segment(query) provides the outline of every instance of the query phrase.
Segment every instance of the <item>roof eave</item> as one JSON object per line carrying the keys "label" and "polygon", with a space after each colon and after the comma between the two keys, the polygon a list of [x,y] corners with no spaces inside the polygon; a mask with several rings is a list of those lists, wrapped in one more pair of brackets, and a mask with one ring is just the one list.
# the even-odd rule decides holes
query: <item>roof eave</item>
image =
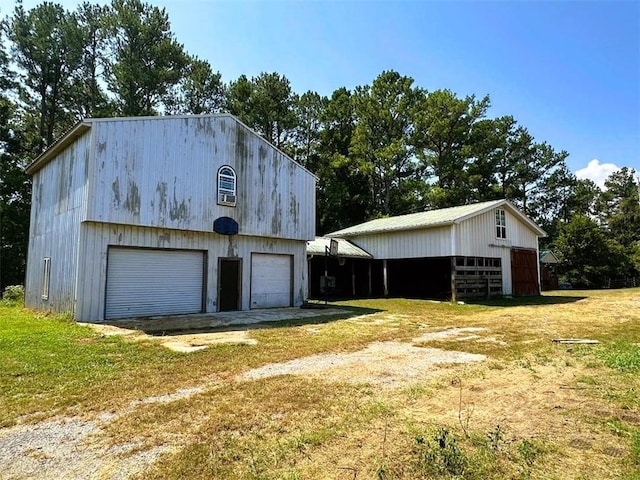
{"label": "roof eave", "polygon": [[405,231],[422,230],[440,227],[453,225],[456,221],[446,221],[424,225],[420,225],[404,227],[397,227],[385,229],[378,229],[359,232],[353,232],[342,233],[339,231],[324,235],[327,237],[344,238],[365,235],[389,233]]}
{"label": "roof eave", "polygon": [[78,123],[62,137],[50,146],[35,159],[25,168],[25,172],[31,176],[43,167],[56,156],[74,142],[78,138],[88,131],[91,127],[91,122],[87,121],[82,121]]}

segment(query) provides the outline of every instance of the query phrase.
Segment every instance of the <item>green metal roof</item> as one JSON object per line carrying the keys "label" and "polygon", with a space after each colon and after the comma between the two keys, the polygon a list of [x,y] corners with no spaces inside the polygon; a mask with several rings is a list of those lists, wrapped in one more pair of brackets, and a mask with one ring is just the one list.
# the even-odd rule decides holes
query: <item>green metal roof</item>
{"label": "green metal roof", "polygon": [[[374,258],[370,254],[347,240],[343,239],[333,239],[338,241],[338,257],[367,258]],[[325,256],[325,248],[328,249],[330,245],[331,238],[325,237],[316,237],[315,240],[307,242],[307,255],[314,255]]]}
{"label": "green metal roof", "polygon": [[505,208],[518,217],[540,236],[546,236],[545,232],[530,219],[523,214],[507,200],[496,200],[492,201],[447,208],[373,220],[328,234],[331,237],[345,237],[387,232],[430,228],[449,225],[462,222],[468,218],[484,213],[494,208],[501,207]]}

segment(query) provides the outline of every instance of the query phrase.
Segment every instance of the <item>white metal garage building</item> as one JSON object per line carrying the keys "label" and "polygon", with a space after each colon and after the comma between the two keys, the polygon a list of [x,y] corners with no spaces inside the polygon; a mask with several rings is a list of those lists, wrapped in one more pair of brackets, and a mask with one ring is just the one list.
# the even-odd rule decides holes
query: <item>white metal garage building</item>
{"label": "white metal garage building", "polygon": [[538,259],[538,238],[547,234],[506,199],[491,201],[374,220],[331,233],[327,236],[346,239],[372,256],[369,272],[369,296],[397,296],[423,298],[459,299],[509,295],[537,295],[540,291]]}
{"label": "white metal garage building", "polygon": [[33,177],[33,193],[26,286],[26,305],[33,308],[72,313],[77,320],[98,322],[110,319],[294,306],[300,305],[307,296],[305,242],[315,237],[315,177],[229,114],[192,116],[89,119],[77,125],[26,168]]}

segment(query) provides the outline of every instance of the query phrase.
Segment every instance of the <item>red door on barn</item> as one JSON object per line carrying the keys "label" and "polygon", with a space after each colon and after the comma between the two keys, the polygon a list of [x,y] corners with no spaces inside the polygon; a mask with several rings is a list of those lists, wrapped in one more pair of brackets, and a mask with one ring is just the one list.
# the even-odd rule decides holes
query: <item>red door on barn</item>
{"label": "red door on barn", "polygon": [[536,250],[520,249],[511,249],[511,256],[512,287],[514,296],[531,296],[540,294],[539,289],[537,261],[538,263]]}

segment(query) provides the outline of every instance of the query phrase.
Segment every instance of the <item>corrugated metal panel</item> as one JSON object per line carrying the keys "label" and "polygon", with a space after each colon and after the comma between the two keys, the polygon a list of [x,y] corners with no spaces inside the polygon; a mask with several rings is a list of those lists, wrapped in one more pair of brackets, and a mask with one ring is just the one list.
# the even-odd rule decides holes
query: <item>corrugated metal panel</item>
{"label": "corrugated metal panel", "polygon": [[250,300],[251,256],[253,252],[289,255],[293,258],[293,306],[301,305],[307,294],[307,266],[304,241],[242,236],[224,236],[212,233],[89,222],[83,222],[82,227],[80,261],[78,288],[77,320],[98,322],[104,320],[104,312],[106,285],[107,253],[109,247],[130,246],[159,249],[184,249],[205,251],[207,255],[205,295],[205,312],[217,312],[218,257],[245,259],[242,263],[242,279],[248,279],[241,284],[241,309],[246,310],[250,309]]}
{"label": "corrugated metal panel", "polygon": [[161,315],[200,313],[202,309],[204,258],[203,252],[197,251],[140,249],[129,248],[110,248],[108,252],[107,282],[105,319]]}
{"label": "corrugated metal panel", "polygon": [[[54,160],[41,166],[33,175],[32,202],[29,241],[29,249],[26,272],[26,283],[25,302],[28,307],[59,312],[74,312],[76,296],[76,283],[80,229],[80,223],[85,216],[86,206],[84,200],[86,195],[89,155],[90,133],[85,133],[70,147],[60,153]],[[51,257],[49,299],[42,299],[41,292],[44,271],[43,264],[45,257]]]}
{"label": "corrugated metal panel", "polygon": [[[206,231],[211,231],[214,219],[228,215],[239,223],[240,235],[311,240],[315,237],[315,177],[302,167],[229,115],[96,120],[91,124],[95,140],[96,159],[88,219],[103,222]],[[222,165],[230,165],[237,173],[237,203],[235,207],[218,205],[216,192],[217,172]]]}
{"label": "corrugated metal panel", "polygon": [[291,306],[292,291],[291,270],[291,256],[287,255],[280,255],[253,253],[251,259],[251,308],[267,308],[286,307]]}
{"label": "corrugated metal panel", "polygon": [[[366,258],[372,258],[372,255],[345,239],[333,239],[338,242],[338,256],[341,257]],[[329,247],[332,239],[327,237],[317,237],[316,239],[307,243],[307,255],[317,255],[324,256],[326,251]]]}
{"label": "corrugated metal panel", "polygon": [[412,258],[434,257],[451,256],[451,226],[446,226],[420,230],[389,232],[351,237],[349,240],[359,247],[370,253],[376,259],[389,259]]}

